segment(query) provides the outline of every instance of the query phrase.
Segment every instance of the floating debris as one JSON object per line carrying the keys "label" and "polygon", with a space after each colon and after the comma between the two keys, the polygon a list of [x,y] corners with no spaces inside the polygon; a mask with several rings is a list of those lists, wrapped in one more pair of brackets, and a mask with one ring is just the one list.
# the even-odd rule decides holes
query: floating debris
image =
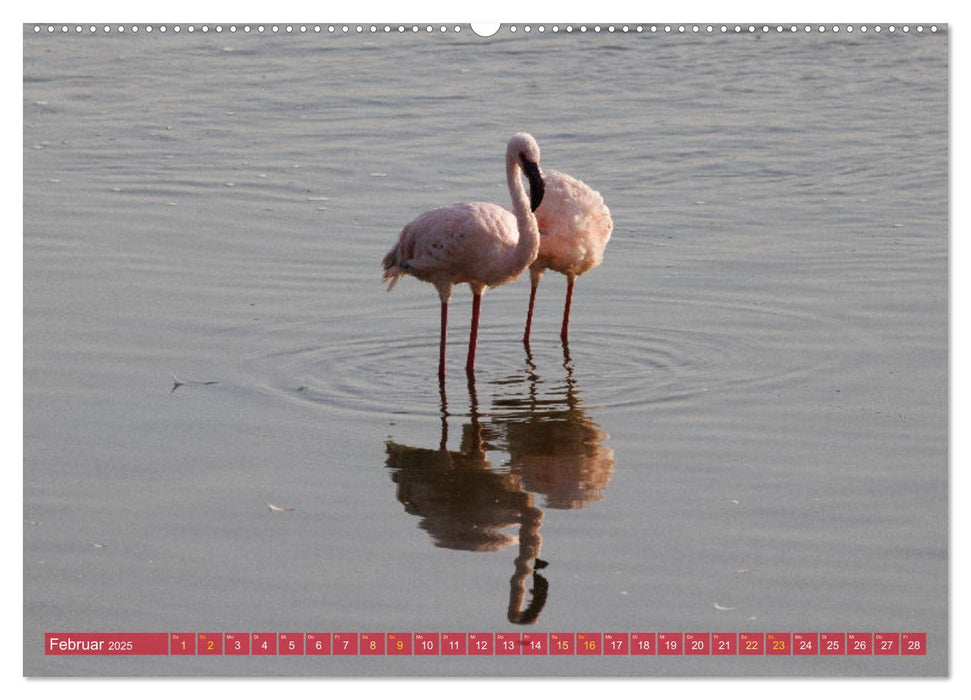
{"label": "floating debris", "polygon": [[175,374],[170,372],[173,380],[173,386],[169,393],[174,393],[179,388],[183,386],[204,386],[217,384],[217,381],[204,381],[180,380]]}
{"label": "floating debris", "polygon": [[737,606],[722,605],[718,603],[714,603],[714,608],[719,611],[732,611],[737,610]]}
{"label": "floating debris", "polygon": [[296,508],[279,506],[271,503],[267,503],[268,508],[270,512],[294,512]]}

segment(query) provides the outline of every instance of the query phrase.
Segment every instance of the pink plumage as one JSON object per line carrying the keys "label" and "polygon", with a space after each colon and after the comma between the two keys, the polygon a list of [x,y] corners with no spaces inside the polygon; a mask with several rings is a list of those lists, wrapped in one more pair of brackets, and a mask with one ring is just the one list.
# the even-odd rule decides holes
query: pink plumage
{"label": "pink plumage", "polygon": [[[542,199],[544,187],[539,168],[540,149],[531,135],[520,133],[513,136],[507,145],[506,164],[507,182],[513,206],[511,212],[496,204],[480,202],[465,202],[428,211],[418,216],[404,227],[397,242],[385,256],[383,279],[389,281],[388,290],[392,289],[401,276],[410,275],[434,285],[438,291],[441,303],[439,378],[444,380],[447,325],[447,311],[453,285],[465,283],[470,285],[473,295],[472,321],[466,370],[469,375],[473,374],[481,296],[485,289],[513,281],[534,261],[539,250],[539,230],[533,211]],[[526,193],[520,177],[524,171],[530,183],[530,197]]]}
{"label": "pink plumage", "polygon": [[398,242],[386,257],[384,279],[390,279],[389,291],[401,276],[410,275],[435,285],[441,291],[455,284],[469,283],[474,289],[497,286],[516,279],[528,263],[522,265],[508,264],[506,256],[515,251],[519,238],[516,218],[511,212],[496,204],[481,202],[464,202],[425,212],[410,222],[403,228]]}
{"label": "pink plumage", "polygon": [[581,181],[566,174],[551,170],[543,173],[545,189],[543,201],[535,213],[540,231],[540,249],[536,259],[530,266],[531,289],[526,326],[523,340],[528,346],[537,285],[544,272],[550,268],[567,276],[567,292],[560,337],[565,343],[568,337],[569,315],[575,278],[600,265],[613,228],[610,212],[601,195]]}

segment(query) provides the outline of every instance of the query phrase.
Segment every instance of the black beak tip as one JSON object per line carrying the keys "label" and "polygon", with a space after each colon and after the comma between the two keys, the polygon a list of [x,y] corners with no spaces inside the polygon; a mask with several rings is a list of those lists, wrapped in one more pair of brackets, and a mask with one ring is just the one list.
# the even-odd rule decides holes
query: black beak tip
{"label": "black beak tip", "polygon": [[545,193],[545,186],[541,177],[537,177],[535,184],[531,181],[530,189],[531,209],[535,212],[541,204]]}
{"label": "black beak tip", "polygon": [[529,182],[530,188],[530,203],[532,211],[535,211],[540,205],[543,199],[545,191],[545,187],[540,169],[537,163],[523,157],[522,160],[523,169]]}

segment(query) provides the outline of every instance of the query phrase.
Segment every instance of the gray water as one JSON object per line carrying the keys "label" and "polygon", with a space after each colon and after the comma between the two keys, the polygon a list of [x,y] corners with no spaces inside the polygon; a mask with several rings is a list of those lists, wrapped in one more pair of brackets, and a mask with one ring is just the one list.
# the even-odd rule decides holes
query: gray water
{"label": "gray water", "polygon": [[[948,673],[948,510],[948,33],[588,34],[393,34],[39,33],[24,27],[24,672],[28,675],[565,675],[924,676]],[[485,294],[475,383],[462,372],[471,298],[463,287],[452,298],[448,380],[437,383],[438,299],[432,286],[406,278],[388,295],[380,282],[380,261],[405,222],[426,209],[461,200],[507,201],[503,157],[507,137],[521,129],[537,137],[546,167],[572,173],[603,193],[616,223],[603,265],[577,281],[568,347],[557,336],[566,281],[549,272],[540,286],[530,352],[521,343],[529,276]],[[43,633],[52,631],[327,632],[927,632],[928,654],[920,657],[300,657],[294,658],[44,657]]]}

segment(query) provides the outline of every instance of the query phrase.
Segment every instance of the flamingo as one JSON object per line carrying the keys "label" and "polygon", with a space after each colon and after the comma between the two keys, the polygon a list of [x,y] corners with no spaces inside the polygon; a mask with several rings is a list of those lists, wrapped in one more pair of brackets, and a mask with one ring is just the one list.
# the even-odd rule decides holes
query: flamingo
{"label": "flamingo", "polygon": [[[534,261],[539,250],[540,236],[534,212],[543,199],[544,186],[539,166],[540,150],[531,134],[519,132],[509,140],[506,153],[506,171],[508,187],[512,201],[512,212],[496,204],[480,202],[463,202],[425,212],[404,226],[397,242],[383,259],[383,280],[388,280],[389,292],[401,276],[410,275],[435,285],[441,301],[441,319],[438,380],[444,381],[448,307],[454,284],[468,283],[473,295],[471,328],[466,368],[467,375],[473,377],[481,297],[486,289],[513,281]],[[531,187],[528,198],[521,179],[521,172],[525,173]]]}
{"label": "flamingo", "polygon": [[605,248],[612,232],[613,224],[609,211],[601,195],[581,181],[561,172],[548,171],[543,173],[545,195],[535,214],[540,231],[540,250],[536,259],[530,266],[531,290],[523,341],[528,347],[537,286],[545,270],[552,269],[567,276],[567,289],[561,329],[561,341],[567,342],[570,311],[574,282],[577,277],[601,264]]}

